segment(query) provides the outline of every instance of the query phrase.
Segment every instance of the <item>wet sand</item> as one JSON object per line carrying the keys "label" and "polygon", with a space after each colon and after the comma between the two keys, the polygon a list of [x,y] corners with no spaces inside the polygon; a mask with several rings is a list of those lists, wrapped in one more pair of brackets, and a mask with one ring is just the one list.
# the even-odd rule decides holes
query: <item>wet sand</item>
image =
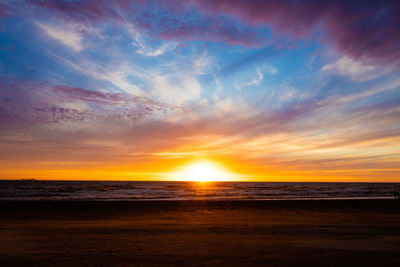
{"label": "wet sand", "polygon": [[400,201],[392,200],[322,200],[306,201],[144,201],[140,202],[60,201],[46,202],[0,201],[0,266],[40,265],[75,266],[86,265],[147,266],[291,266],[295,265],[328,266],[395,266],[400,264]]}

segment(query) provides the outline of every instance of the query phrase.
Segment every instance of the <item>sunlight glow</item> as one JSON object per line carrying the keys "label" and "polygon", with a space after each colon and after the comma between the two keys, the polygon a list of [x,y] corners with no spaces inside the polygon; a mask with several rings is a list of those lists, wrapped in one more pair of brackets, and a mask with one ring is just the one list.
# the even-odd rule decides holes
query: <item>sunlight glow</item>
{"label": "sunlight glow", "polygon": [[226,170],[221,166],[215,162],[207,161],[196,161],[198,162],[191,163],[183,167],[177,171],[172,173],[172,177],[174,180],[187,181],[196,181],[200,182],[217,181],[225,181],[236,180],[236,175]]}

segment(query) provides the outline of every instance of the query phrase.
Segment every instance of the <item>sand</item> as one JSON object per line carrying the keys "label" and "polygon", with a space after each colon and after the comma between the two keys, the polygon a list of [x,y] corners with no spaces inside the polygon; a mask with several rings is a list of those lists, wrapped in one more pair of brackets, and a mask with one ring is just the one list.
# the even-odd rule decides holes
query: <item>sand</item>
{"label": "sand", "polygon": [[310,266],[400,266],[400,200],[324,200],[320,201],[180,201],[106,202],[94,201],[12,202],[0,201],[0,266],[40,265],[75,266],[85,265],[150,266],[298,266],[306,265]]}

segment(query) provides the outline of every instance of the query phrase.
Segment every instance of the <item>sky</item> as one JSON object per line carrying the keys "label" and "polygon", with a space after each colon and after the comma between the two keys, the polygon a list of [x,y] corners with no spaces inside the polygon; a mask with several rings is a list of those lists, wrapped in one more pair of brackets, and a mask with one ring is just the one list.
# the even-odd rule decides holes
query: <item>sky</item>
{"label": "sky", "polygon": [[75,0],[0,0],[0,178],[4,179],[151,180],[164,180],[175,169],[200,160],[216,162],[237,175],[238,180],[281,181],[400,182],[400,1],[246,0],[135,0],[131,1]]}

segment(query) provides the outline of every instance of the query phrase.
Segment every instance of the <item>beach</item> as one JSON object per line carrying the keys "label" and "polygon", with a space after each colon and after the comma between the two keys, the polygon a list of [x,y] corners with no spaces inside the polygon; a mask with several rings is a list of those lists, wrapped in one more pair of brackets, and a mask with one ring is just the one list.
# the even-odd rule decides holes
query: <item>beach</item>
{"label": "beach", "polygon": [[66,266],[92,265],[137,266],[241,266],[250,265],[255,266],[324,265],[329,266],[392,265],[400,263],[400,201],[392,200],[283,200],[278,201],[0,201],[0,266],[34,265],[47,266],[53,265]]}

